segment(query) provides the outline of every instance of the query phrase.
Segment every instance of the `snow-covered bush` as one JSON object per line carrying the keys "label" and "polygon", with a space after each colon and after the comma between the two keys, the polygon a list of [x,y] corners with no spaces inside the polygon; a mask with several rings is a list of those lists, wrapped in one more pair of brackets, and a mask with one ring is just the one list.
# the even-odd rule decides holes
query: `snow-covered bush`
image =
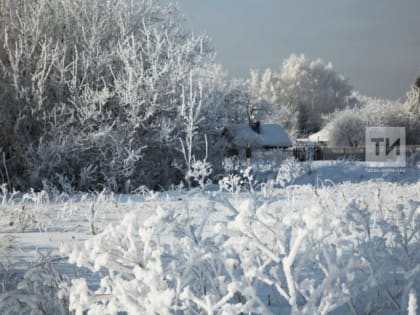
{"label": "snow-covered bush", "polygon": [[356,93],[354,97],[359,100],[359,107],[335,112],[326,118],[327,127],[325,128],[329,129],[329,137],[332,144],[338,146],[359,146],[364,143],[364,139],[365,127],[372,126],[383,126],[406,127],[406,143],[410,145],[414,145],[419,143],[420,125],[420,104],[420,88],[413,84],[404,101],[394,101],[371,98]]}
{"label": "snow-covered bush", "polygon": [[334,119],[330,122],[329,133],[329,141],[332,146],[343,147],[362,147],[365,142],[365,132],[366,124],[363,118],[357,111],[351,109],[347,109],[340,112],[335,115]]}
{"label": "snow-covered bush", "polygon": [[232,193],[239,193],[241,190],[243,183],[241,176],[237,174],[230,174],[228,175],[223,177],[218,183],[221,191],[226,191]]}
{"label": "snow-covered bush", "polygon": [[5,189],[6,185],[2,185],[3,189],[0,195],[2,202],[0,205],[0,210],[4,209],[3,215],[7,217],[9,227],[14,231],[19,232],[24,232],[28,230],[36,230],[40,231],[45,230],[45,222],[42,222],[41,218],[44,206],[50,202],[49,196],[45,191],[37,192],[31,191],[25,194],[21,194],[15,191],[9,193],[7,189]]}
{"label": "snow-covered bush", "polygon": [[418,78],[415,84],[411,88],[407,94],[405,105],[407,107],[409,114],[409,121],[407,135],[407,142],[411,144],[420,144],[420,141],[418,136],[420,133],[420,78]]}
{"label": "snow-covered bush", "polygon": [[156,204],[155,214],[143,221],[139,212],[130,213],[117,226],[110,226],[80,247],[63,247],[64,253],[69,255],[70,262],[99,272],[102,278],[98,289],[90,287],[84,279],[75,279],[69,289],[70,309],[81,315],[85,310],[89,314],[110,314],[118,312],[170,314],[174,313],[237,314],[241,312],[261,314],[278,314],[280,310],[296,314],[364,313],[378,314],[416,309],[413,292],[419,292],[420,274],[419,268],[420,210],[418,183],[407,186],[370,182],[356,185],[349,183],[341,185],[315,188],[311,186],[290,186],[279,189],[273,188],[269,199],[262,192],[208,193],[201,191],[191,192],[184,201],[163,207]]}
{"label": "snow-covered bush", "polygon": [[249,192],[253,193],[257,183],[254,178],[253,171],[253,167],[247,166],[249,167],[232,172],[220,179],[218,183],[219,185],[220,191],[227,191],[231,193],[237,194],[243,190],[249,191]]}
{"label": "snow-covered bush", "polygon": [[282,187],[293,184],[296,179],[310,172],[310,162],[301,163],[293,158],[290,158],[283,161],[278,170],[275,181],[278,184]]}
{"label": "snow-covered bush", "polygon": [[73,280],[70,290],[70,310],[75,311],[77,315],[86,311],[90,314],[113,314],[124,311],[130,314],[171,314],[179,312],[187,314],[204,312],[208,314],[235,314],[245,311],[256,310],[252,299],[246,299],[242,296],[247,294],[246,285],[240,281],[239,261],[235,258],[235,254],[222,249],[223,235],[216,237],[212,234],[206,234],[208,221],[214,209],[194,209],[199,215],[192,216],[183,209],[179,210],[157,208],[154,215],[143,222],[133,213],[126,216],[120,224],[114,227],[109,227],[102,233],[86,242],[83,247],[73,249],[63,248],[64,253],[69,254],[69,261],[80,266],[88,267],[94,271],[106,270],[107,275],[101,279],[99,289],[91,290],[84,279]]}
{"label": "snow-covered bush", "polygon": [[187,171],[186,175],[187,181],[191,181],[198,183],[201,188],[204,188],[212,172],[212,168],[209,162],[198,160],[194,160],[191,166],[189,171]]}
{"label": "snow-covered bush", "polygon": [[[66,315],[70,314],[67,288],[70,283],[68,279],[59,274],[54,265],[54,261],[48,257],[42,257],[32,265],[28,265],[27,270],[23,272],[23,276],[16,275],[8,280],[7,286],[0,286],[0,313],[10,315],[27,314],[40,315],[49,314]],[[3,276],[7,274],[7,270],[0,270]],[[13,273],[17,272],[14,269]]]}
{"label": "snow-covered bush", "polygon": [[[254,200],[243,201],[234,220],[226,224],[226,233],[230,236],[225,244],[229,249],[236,250],[240,259],[245,278],[255,285],[259,282],[269,287],[274,287],[277,292],[277,304],[288,303],[292,314],[327,314],[340,308],[357,309],[356,313],[373,312],[378,314],[387,308],[405,309],[404,305],[408,299],[407,293],[400,295],[397,288],[410,288],[419,276],[416,266],[420,258],[414,248],[419,248],[414,239],[420,236],[418,221],[420,217],[419,202],[393,203],[381,210],[388,216],[372,218],[376,207],[366,200],[355,200],[349,203],[339,203],[340,196],[331,195],[337,193],[326,189],[316,192],[308,203],[308,207],[294,209],[294,198],[286,202],[267,203]],[[398,277],[397,283],[394,277],[402,272],[405,276]],[[404,247],[409,250],[403,255]],[[276,299],[271,295],[271,302]],[[394,259],[401,260],[395,264]],[[369,301],[364,300],[367,294]]]}

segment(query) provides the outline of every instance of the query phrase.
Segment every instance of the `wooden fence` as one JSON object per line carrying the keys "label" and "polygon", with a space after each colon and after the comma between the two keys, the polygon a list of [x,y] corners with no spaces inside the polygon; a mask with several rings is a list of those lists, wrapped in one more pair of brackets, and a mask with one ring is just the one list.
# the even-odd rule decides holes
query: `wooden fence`
{"label": "wooden fence", "polygon": [[[356,148],[352,147],[321,147],[322,155],[322,160],[331,160],[344,159],[342,158],[364,161],[365,159],[365,147]],[[418,155],[420,159],[420,145],[406,145],[406,154],[407,160],[416,155]]]}

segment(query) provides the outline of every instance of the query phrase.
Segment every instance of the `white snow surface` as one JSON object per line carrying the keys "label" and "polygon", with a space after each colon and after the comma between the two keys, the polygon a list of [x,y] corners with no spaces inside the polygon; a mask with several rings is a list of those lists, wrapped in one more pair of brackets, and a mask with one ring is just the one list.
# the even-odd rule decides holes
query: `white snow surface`
{"label": "white snow surface", "polygon": [[[420,169],[411,168],[404,173],[366,173],[367,165],[359,162],[315,162],[310,165],[288,163],[278,170],[275,180],[255,181],[256,175],[247,169],[238,180],[233,175],[223,181],[223,185],[205,189],[177,190],[159,193],[147,192],[130,195],[117,195],[105,193],[51,196],[45,193],[7,194],[0,195],[0,264],[0,314],[41,314],[43,310],[52,314],[67,314],[69,308],[77,314],[115,314],[119,312],[130,314],[237,314],[241,312],[263,314],[343,314],[352,313],[397,314],[416,311],[420,281]],[[48,269],[44,261],[50,262],[54,269]]]}
{"label": "white snow surface", "polygon": [[246,147],[246,146],[257,147],[288,147],[292,146],[292,142],[289,137],[286,131],[280,125],[274,124],[260,124],[260,133],[255,132],[248,124],[233,124],[227,127],[233,138],[233,142],[238,145]]}

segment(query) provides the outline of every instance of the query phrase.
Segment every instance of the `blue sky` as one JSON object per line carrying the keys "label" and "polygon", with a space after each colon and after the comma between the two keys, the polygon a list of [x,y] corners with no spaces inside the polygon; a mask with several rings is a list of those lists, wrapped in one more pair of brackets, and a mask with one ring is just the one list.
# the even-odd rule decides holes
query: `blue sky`
{"label": "blue sky", "polygon": [[420,0],[177,0],[185,16],[187,27],[196,33],[204,32],[210,36],[217,54],[217,59],[232,76],[247,76],[250,68],[264,70],[267,66],[277,70],[281,65],[282,60],[292,53],[303,53],[309,58],[321,58],[325,61],[331,61],[337,71],[349,78],[354,87],[361,92],[370,96],[395,99],[403,96],[420,72]]}

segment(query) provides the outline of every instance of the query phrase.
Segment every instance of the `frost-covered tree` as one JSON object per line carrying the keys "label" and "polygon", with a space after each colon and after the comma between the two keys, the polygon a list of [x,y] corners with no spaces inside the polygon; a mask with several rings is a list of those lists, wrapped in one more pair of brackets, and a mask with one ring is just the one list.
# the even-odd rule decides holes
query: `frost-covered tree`
{"label": "frost-covered tree", "polygon": [[335,71],[331,63],[325,63],[320,59],[312,61],[307,59],[304,55],[292,55],[284,60],[279,73],[267,68],[260,77],[256,72],[251,72],[250,87],[253,103],[265,104],[265,112],[262,118],[270,122],[280,124],[294,137],[299,134],[306,134],[320,130],[325,116],[343,108],[356,106],[358,100],[353,97],[352,88],[347,80]]}
{"label": "frost-covered tree", "polygon": [[[406,140],[409,145],[419,143],[420,126],[419,101],[420,89],[414,84],[408,92],[405,100],[401,101],[393,101],[367,97],[356,93],[355,96],[358,100],[359,106],[350,110],[346,109],[342,111],[338,111],[329,116],[325,123],[335,126],[332,128],[328,127],[328,129],[333,129],[330,137],[334,138],[333,143],[338,145],[340,138],[345,140],[347,132],[340,129],[353,130],[352,135],[347,136],[353,138],[358,137],[358,134],[363,133],[366,126],[381,126],[402,127],[406,127]],[[356,125],[360,124],[360,130]],[[347,146],[350,142],[346,140]]]}
{"label": "frost-covered tree", "polygon": [[[0,30],[3,35],[0,40],[0,94],[9,100],[0,104],[1,118],[3,128],[0,135],[0,144],[6,156],[6,164],[12,174],[14,186],[22,183],[39,188],[43,178],[59,186],[64,180],[79,189],[95,189],[105,186],[115,190],[129,190],[140,185],[146,185],[152,188],[178,182],[187,168],[178,142],[191,131],[190,107],[194,107],[194,142],[195,155],[203,151],[205,133],[212,145],[218,126],[211,122],[218,114],[222,97],[221,72],[214,64],[207,40],[204,36],[191,36],[182,30],[178,10],[170,5],[161,5],[149,0],[134,1],[80,0],[34,0],[1,0],[0,5]],[[223,125],[223,120],[217,119],[219,126]]]}
{"label": "frost-covered tree", "polygon": [[250,72],[250,77],[246,80],[235,79],[231,81],[227,89],[225,100],[228,121],[235,122],[249,123],[255,121],[261,121],[265,123],[275,123],[279,124],[285,128],[289,134],[293,137],[297,134],[297,117],[298,113],[296,107],[291,104],[283,104],[279,103],[274,92],[277,85],[277,81],[274,73],[269,69],[267,69],[261,74],[254,70]]}
{"label": "frost-covered tree", "polygon": [[226,116],[229,123],[247,123],[247,105],[250,101],[250,95],[247,82],[244,80],[235,78],[229,81],[227,90],[226,94],[224,98],[224,105],[226,109]]}
{"label": "frost-covered tree", "polygon": [[264,121],[270,112],[270,104],[263,93],[261,83],[262,85],[261,77],[257,71],[251,70],[249,79],[233,79],[229,82],[224,100],[226,109],[226,114],[229,122],[244,123],[251,123],[257,121]]}
{"label": "frost-covered tree", "polygon": [[330,123],[329,134],[330,143],[332,146],[345,147],[359,147],[365,144],[365,129],[366,125],[365,122],[356,111],[348,109],[338,113],[335,117]]}
{"label": "frost-covered tree", "polygon": [[410,111],[414,114],[415,114],[419,115],[420,111],[420,77],[407,93],[407,101],[409,108]]}
{"label": "frost-covered tree", "polygon": [[407,94],[407,98],[405,104],[406,108],[407,106],[409,124],[408,122],[407,142],[411,144],[420,144],[420,138],[419,140],[420,130],[420,76],[411,88]]}
{"label": "frost-covered tree", "polygon": [[280,124],[287,131],[289,136],[294,140],[298,135],[298,123],[299,113],[295,105],[290,104],[286,104],[288,105],[283,105],[275,107],[271,111],[271,115],[267,118],[267,122]]}
{"label": "frost-covered tree", "polygon": [[318,131],[322,124],[322,115],[330,113],[348,106],[353,106],[355,101],[352,97],[352,88],[347,80],[335,71],[331,63],[325,63],[319,59],[313,61],[309,60],[303,55],[292,55],[284,60],[281,71],[278,78],[277,86],[274,90],[279,104],[290,104],[296,106],[299,113],[298,118],[298,127],[300,133],[308,133]]}

